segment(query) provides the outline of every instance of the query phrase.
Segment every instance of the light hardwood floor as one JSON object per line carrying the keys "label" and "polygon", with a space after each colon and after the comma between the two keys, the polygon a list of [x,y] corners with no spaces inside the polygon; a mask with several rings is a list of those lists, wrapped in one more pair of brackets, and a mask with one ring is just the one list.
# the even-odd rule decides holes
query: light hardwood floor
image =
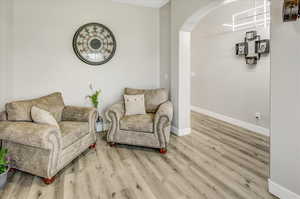
{"label": "light hardwood floor", "polygon": [[267,192],[267,185],[269,157],[269,143],[268,138],[240,128],[197,113],[192,113],[192,134],[184,137],[172,136],[167,155],[160,155],[157,150],[117,145],[119,146],[112,148],[107,145],[102,134],[99,135],[96,150],[88,150],[58,174],[55,182],[51,185],[45,185],[39,177],[19,172],[12,173],[5,189],[0,192],[0,199],[10,199],[14,198],[27,199],[43,198],[48,199],[94,199],[118,198],[131,199],[182,199],[186,198],[195,199],[269,199],[276,198]]}

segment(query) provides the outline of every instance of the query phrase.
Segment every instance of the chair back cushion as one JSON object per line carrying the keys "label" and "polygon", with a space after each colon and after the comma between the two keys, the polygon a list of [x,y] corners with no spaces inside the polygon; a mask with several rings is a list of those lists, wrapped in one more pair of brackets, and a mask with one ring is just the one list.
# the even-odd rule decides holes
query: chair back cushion
{"label": "chair back cushion", "polygon": [[155,113],[158,109],[160,105],[167,101],[168,101],[168,94],[167,90],[163,88],[159,89],[139,89],[125,88],[125,95],[133,95],[144,94],[145,98],[145,102],[146,110],[147,113]]}
{"label": "chair back cushion", "polygon": [[147,113],[149,114],[139,115],[135,115],[127,116],[123,117],[120,121],[120,129],[122,130],[134,132],[135,132],[154,133],[154,120],[155,114],[151,113]]}
{"label": "chair back cushion", "polygon": [[49,95],[42,97],[30,100],[17,101],[8,103],[6,104],[7,118],[10,121],[26,121],[31,122],[33,121],[31,115],[31,108],[34,106],[40,108],[49,112],[53,115],[57,122],[60,122],[62,117],[62,112],[65,105],[61,93],[54,93]]}

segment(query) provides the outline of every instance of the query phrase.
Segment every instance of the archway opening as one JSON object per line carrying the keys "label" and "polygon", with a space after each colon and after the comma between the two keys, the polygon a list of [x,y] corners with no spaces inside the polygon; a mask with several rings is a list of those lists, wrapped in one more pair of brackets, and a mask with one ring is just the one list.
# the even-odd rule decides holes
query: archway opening
{"label": "archway opening", "polygon": [[[259,75],[265,75],[263,85],[256,84],[257,78],[253,79],[254,83],[252,84],[248,82],[248,87],[244,87],[246,92],[249,87],[257,87],[261,86],[264,88],[259,90],[255,88],[251,91],[255,97],[243,100],[246,104],[250,100],[260,103],[255,96],[258,95],[264,95],[264,99],[263,105],[254,106],[253,110],[247,110],[241,105],[233,108],[240,110],[227,113],[222,110],[211,110],[211,108],[201,107],[195,106],[195,104],[191,104],[192,100],[192,92],[191,79],[196,78],[197,74],[192,69],[192,55],[193,32],[202,21],[209,16],[213,18],[212,13],[217,14],[219,10],[223,12],[225,7],[234,7],[234,5],[243,4],[246,5],[238,5],[242,8],[239,10],[232,11],[230,21],[225,21],[220,25],[224,32],[221,34],[233,34],[240,35],[241,43],[247,31],[255,30],[262,35],[262,39],[269,39],[269,28],[270,18],[269,14],[270,2],[267,0],[251,0],[247,1],[233,0],[221,0],[213,2],[199,10],[185,21],[179,33],[179,86],[178,91],[179,95],[178,102],[178,124],[182,129],[186,129],[185,134],[190,133],[191,115],[191,106],[195,111],[195,107],[199,111],[203,111],[207,114],[256,132],[266,135],[269,135],[269,71],[270,63],[264,60],[269,60],[269,57],[262,57],[262,62],[266,62],[267,67],[261,71]],[[242,69],[250,75],[246,76],[247,81],[252,81],[248,78],[264,66],[252,65],[247,65],[244,60],[240,57],[235,56],[234,52],[235,44],[239,42],[237,40],[236,43],[227,44],[231,47],[227,49],[235,62],[240,61],[240,65],[238,70]],[[242,91],[242,87],[235,90],[240,95],[249,95]],[[239,111],[243,111],[246,113],[241,116],[237,115]],[[226,79],[226,74],[223,75]],[[258,106],[265,106],[262,108]],[[235,103],[233,100],[231,103]],[[224,102],[222,105],[225,106]],[[264,29],[265,31],[260,31]]]}

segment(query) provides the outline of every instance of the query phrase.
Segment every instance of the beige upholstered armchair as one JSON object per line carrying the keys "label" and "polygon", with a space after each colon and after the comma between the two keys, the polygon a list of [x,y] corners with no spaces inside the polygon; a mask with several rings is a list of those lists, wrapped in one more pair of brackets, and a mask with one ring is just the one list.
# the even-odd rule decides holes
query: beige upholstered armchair
{"label": "beige upholstered armchair", "polygon": [[144,94],[145,98],[146,115],[137,115],[125,116],[125,111],[124,102],[122,101],[111,106],[106,112],[106,117],[110,123],[110,127],[107,136],[107,140],[112,147],[117,143],[155,148],[159,148],[161,153],[167,153],[167,146],[169,142],[171,126],[171,123],[173,115],[173,108],[172,104],[168,99],[168,93],[165,89],[147,90],[125,88],[125,94],[128,95]]}
{"label": "beige upholstered armchair", "polygon": [[[16,169],[42,177],[45,183],[50,185],[54,180],[54,176],[63,168],[89,147],[94,148],[96,143],[95,124],[98,113],[94,108],[90,108],[70,106],[65,106],[62,97],[60,93],[56,93],[36,99],[31,100],[11,102],[6,105],[6,111],[0,114],[0,138],[3,147],[8,149],[11,157],[14,161]],[[30,114],[32,105],[38,107],[51,113],[59,124],[59,128],[55,126],[44,124],[38,124],[33,122]]]}

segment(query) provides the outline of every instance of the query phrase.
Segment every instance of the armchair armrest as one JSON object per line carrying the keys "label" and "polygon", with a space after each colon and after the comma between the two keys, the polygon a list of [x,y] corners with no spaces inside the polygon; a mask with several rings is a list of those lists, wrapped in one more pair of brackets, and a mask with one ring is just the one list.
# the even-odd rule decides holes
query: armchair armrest
{"label": "armchair armrest", "polygon": [[[96,122],[98,118],[98,113],[97,109],[91,107],[87,107],[69,106],[65,106],[63,110],[62,116],[62,120],[65,121],[71,121],[84,122],[88,122],[90,131],[91,132],[95,133],[96,131]],[[96,140],[96,136],[94,135],[95,140]]]}
{"label": "armchair armrest", "polygon": [[168,101],[164,103],[160,105],[160,106],[157,112],[156,111],[155,119],[155,123],[160,122],[158,121],[162,119],[162,118],[166,118],[168,122],[171,122],[173,118],[173,106],[172,102]]}
{"label": "armchair armrest", "polygon": [[65,106],[63,110],[62,119],[64,121],[69,121],[88,122],[92,122],[97,119],[98,113],[96,109],[95,108],[87,107],[69,106]]}
{"label": "armchair armrest", "polygon": [[[8,141],[29,146],[45,149],[56,150],[60,149],[61,145],[61,136],[60,131],[57,127],[49,125],[43,124],[38,124],[30,122],[14,122],[4,121],[0,123],[0,140]],[[54,149],[52,148],[57,147]]]}
{"label": "armchair armrest", "polygon": [[114,140],[114,136],[117,132],[119,128],[119,122],[121,118],[122,117],[123,117],[125,113],[124,102],[121,101],[111,106],[105,113],[106,118],[110,123],[110,127],[107,134],[107,140],[108,142],[112,142]]}
{"label": "armchair armrest", "polygon": [[1,112],[0,113],[0,121],[7,121],[7,112],[5,111]]}
{"label": "armchair armrest", "polygon": [[155,132],[157,135],[158,136],[161,148],[166,148],[169,142],[170,136],[171,124],[173,117],[173,106],[171,102],[169,101],[160,105],[160,106],[157,112],[156,113],[154,123],[155,121]]}
{"label": "armchair armrest", "polygon": [[119,102],[111,106],[105,113],[106,119],[110,122],[112,122],[112,117],[115,116],[118,122],[122,117],[123,117],[125,113],[124,102],[122,101]]}

